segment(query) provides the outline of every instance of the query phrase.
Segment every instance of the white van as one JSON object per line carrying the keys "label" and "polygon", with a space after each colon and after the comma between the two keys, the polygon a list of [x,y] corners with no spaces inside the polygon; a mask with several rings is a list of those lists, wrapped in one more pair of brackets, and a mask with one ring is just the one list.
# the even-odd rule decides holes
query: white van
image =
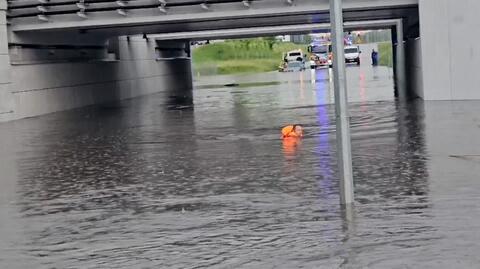
{"label": "white van", "polygon": [[355,63],[358,65],[360,65],[360,54],[361,52],[358,46],[345,46],[344,53],[345,51],[345,62],[348,63]]}

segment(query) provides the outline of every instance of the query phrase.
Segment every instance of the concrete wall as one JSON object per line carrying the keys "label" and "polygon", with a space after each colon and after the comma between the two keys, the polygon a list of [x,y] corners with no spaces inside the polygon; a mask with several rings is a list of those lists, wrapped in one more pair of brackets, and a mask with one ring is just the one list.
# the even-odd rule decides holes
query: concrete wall
{"label": "concrete wall", "polygon": [[[11,50],[12,58],[12,64],[7,66],[11,74],[11,84],[9,84],[10,97],[14,102],[12,115],[4,120],[24,118],[78,107],[124,99],[159,92],[164,92],[173,98],[184,97],[191,100],[192,83],[191,78],[191,66],[189,58],[173,59],[158,59],[155,49],[157,45],[153,39],[146,40],[140,37],[133,37],[128,40],[124,37],[120,37],[118,44],[117,57],[110,57],[114,60],[96,59],[92,60],[60,61],[53,56],[57,62],[38,62],[38,55],[43,55],[42,49],[38,49],[37,53],[32,52],[32,49],[23,49],[15,55]],[[38,54],[36,57],[24,57],[26,56]],[[5,106],[3,98],[0,102]]]}
{"label": "concrete wall", "polygon": [[480,18],[477,13],[480,8],[480,0],[419,0],[420,20],[420,30],[422,38],[423,71],[424,85],[424,99],[429,100],[449,100],[480,99],[480,91],[478,87],[480,83],[480,77],[477,73],[480,50],[479,41],[477,30],[480,23]]}
{"label": "concrete wall", "polygon": [[13,97],[10,92],[11,75],[9,53],[8,55],[7,36],[6,13],[6,0],[0,0],[0,121],[8,120],[12,118],[14,102],[13,104]]}
{"label": "concrete wall", "polygon": [[411,97],[417,97],[424,98],[423,87],[422,64],[421,39],[417,38],[418,39],[411,39],[407,41],[405,46],[406,66],[407,88]]}

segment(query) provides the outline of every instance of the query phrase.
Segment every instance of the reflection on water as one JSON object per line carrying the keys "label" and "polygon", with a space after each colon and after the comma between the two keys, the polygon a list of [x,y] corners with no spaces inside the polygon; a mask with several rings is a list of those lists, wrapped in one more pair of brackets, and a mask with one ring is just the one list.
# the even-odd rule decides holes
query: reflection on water
{"label": "reflection on water", "polygon": [[[320,70],[315,73],[317,83],[297,82],[259,87],[198,89],[195,93],[195,108],[191,110],[170,110],[158,95],[124,102],[116,106],[81,109],[1,125],[0,134],[3,142],[2,163],[9,163],[10,170],[3,171],[0,212],[2,217],[0,264],[2,268],[299,268],[418,268],[434,268],[441,254],[453,250],[436,248],[445,244],[433,210],[428,169],[429,157],[426,147],[423,103],[398,105],[393,101],[355,103],[351,105],[352,142],[357,206],[343,210],[339,205],[335,142],[335,119],[327,71]],[[301,141],[280,141],[280,127],[291,122],[302,124],[307,135]],[[363,93],[373,94],[366,78]]]}
{"label": "reflection on water", "polygon": [[292,137],[288,137],[282,140],[283,147],[283,151],[286,159],[293,159],[296,155],[297,150],[298,150],[301,145],[301,139],[299,138]]}

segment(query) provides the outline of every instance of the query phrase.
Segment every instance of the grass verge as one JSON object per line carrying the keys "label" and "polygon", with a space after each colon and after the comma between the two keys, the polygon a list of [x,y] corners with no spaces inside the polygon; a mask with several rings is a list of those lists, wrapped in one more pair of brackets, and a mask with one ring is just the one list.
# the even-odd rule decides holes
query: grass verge
{"label": "grass verge", "polygon": [[296,49],[302,49],[305,54],[307,45],[301,45],[288,42],[280,42],[267,38],[253,38],[255,39],[231,40],[225,42],[208,44],[194,49],[192,55],[193,59],[194,73],[198,75],[232,74],[237,73],[249,73],[275,71],[282,62],[282,56],[285,52]]}
{"label": "grass verge", "polygon": [[391,42],[383,42],[378,44],[379,58],[379,65],[383,66],[392,67],[393,67],[393,50]]}

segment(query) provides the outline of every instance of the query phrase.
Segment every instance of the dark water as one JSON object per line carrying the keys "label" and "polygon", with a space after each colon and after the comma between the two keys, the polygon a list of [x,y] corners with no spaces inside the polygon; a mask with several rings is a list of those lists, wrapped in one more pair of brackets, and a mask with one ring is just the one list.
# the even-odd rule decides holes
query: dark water
{"label": "dark water", "polygon": [[[480,210],[477,205],[480,200],[478,127],[469,123],[477,122],[478,102],[448,103],[429,103],[417,102],[401,105],[392,100],[374,102],[358,99],[351,106],[352,142],[357,206],[351,211],[345,211],[339,205],[335,144],[335,120],[326,71],[317,71],[315,84],[298,80],[286,84],[255,87],[202,88],[195,91],[195,109],[180,109],[166,105],[161,94],[110,105],[59,113],[0,125],[1,150],[0,221],[0,268],[479,268]],[[281,125],[292,122],[303,124],[307,136],[298,144],[282,143],[278,136]],[[364,87],[351,89],[369,95],[376,79],[367,76]],[[351,96],[363,96],[352,91]]]}

